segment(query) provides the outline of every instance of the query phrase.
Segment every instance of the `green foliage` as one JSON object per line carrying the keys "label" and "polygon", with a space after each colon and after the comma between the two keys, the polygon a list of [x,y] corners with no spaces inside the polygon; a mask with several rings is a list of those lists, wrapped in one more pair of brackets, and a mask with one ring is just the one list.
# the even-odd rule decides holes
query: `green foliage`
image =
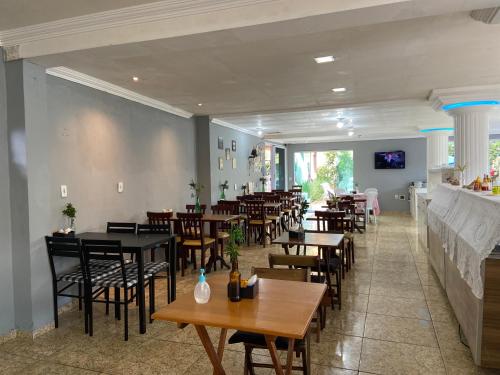
{"label": "green foliage", "polygon": [[190,188],[192,191],[191,197],[199,197],[200,194],[204,188],[205,187],[201,184],[192,179],[190,183],[188,184]]}
{"label": "green foliage", "polygon": [[301,203],[300,208],[298,214],[299,222],[302,223],[304,217],[307,212],[310,205],[308,201],[304,199]]}
{"label": "green foliage", "polygon": [[73,203],[67,203],[64,210],[62,212],[63,215],[71,219],[74,219],[76,216],[76,212],[77,212],[76,208],[71,204]]}
{"label": "green foliage", "polygon": [[243,243],[244,240],[243,233],[239,225],[233,225],[231,229],[229,235],[230,233],[229,241],[226,247],[226,253],[230,258],[231,262],[238,260],[239,252],[239,244]]}
{"label": "green foliage", "polygon": [[494,168],[497,172],[499,171],[500,167],[500,140],[496,140],[494,141],[490,141],[489,154],[489,161],[490,167]]}
{"label": "green foliage", "polygon": [[331,183],[333,182],[337,182],[339,177],[338,168],[338,162],[337,157],[338,153],[334,151],[331,151],[326,153],[327,160],[325,165],[317,169],[317,179],[323,182],[327,182]]}

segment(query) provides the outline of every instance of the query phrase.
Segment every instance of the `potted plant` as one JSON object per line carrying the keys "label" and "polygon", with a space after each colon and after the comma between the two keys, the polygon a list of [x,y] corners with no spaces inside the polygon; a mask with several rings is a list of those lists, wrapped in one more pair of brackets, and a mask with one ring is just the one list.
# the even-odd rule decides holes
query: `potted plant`
{"label": "potted plant", "polygon": [[455,167],[455,171],[459,173],[458,174],[459,186],[462,187],[466,184],[465,183],[463,179],[464,177],[464,172],[466,169],[466,165],[461,165],[457,164]]}
{"label": "potted plant", "polygon": [[259,180],[261,183],[262,188],[262,192],[265,192],[265,185],[267,181],[267,177],[265,176],[263,176],[259,178]]}
{"label": "potted plant", "polygon": [[247,184],[243,184],[243,186],[242,184],[240,188],[242,191],[242,195],[247,195],[247,192],[248,188]]}
{"label": "potted plant", "polygon": [[191,195],[192,198],[195,198],[195,210],[196,214],[201,212],[200,195],[204,187],[203,185],[199,183],[194,181],[194,179],[193,178],[189,184],[189,186],[192,192]]}
{"label": "potted plant", "polygon": [[238,269],[239,244],[244,241],[243,234],[240,225],[233,225],[231,229],[228,243],[226,247],[226,254],[229,255],[231,264],[231,270],[229,274],[228,297],[233,302],[238,302],[241,298],[240,294],[241,274]]}
{"label": "potted plant", "polygon": [[75,230],[75,225],[76,213],[77,211],[73,204],[69,202],[65,206],[64,210],[62,210],[62,214],[68,219],[69,223],[69,227],[73,233]]}
{"label": "potted plant", "polygon": [[221,189],[221,193],[220,198],[221,200],[225,200],[226,199],[225,192],[229,187],[228,182],[228,180],[224,181],[226,182],[220,184],[219,187]]}
{"label": "potted plant", "polygon": [[303,223],[304,217],[308,210],[310,203],[306,200],[305,200],[301,202],[299,210],[298,215],[297,214],[299,224],[297,229],[290,230],[289,232],[289,236],[290,238],[303,239],[305,238],[305,232],[303,227]]}

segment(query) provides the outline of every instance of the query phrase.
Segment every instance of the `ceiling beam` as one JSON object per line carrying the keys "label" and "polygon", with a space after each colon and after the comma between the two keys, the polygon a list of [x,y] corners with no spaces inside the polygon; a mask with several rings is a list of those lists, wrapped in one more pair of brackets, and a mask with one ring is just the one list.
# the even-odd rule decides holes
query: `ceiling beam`
{"label": "ceiling beam", "polygon": [[0,46],[4,47],[4,59],[8,61],[17,59],[34,57],[100,47],[168,38],[289,20],[313,16],[400,3],[408,3],[409,0],[319,0],[310,1],[296,0],[167,0],[158,2],[118,9],[13,29],[0,31]]}

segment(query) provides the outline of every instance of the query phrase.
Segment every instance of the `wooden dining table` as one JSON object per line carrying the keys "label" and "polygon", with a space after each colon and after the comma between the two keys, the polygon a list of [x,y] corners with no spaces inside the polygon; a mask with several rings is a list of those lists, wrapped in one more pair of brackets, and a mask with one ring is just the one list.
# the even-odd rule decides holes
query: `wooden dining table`
{"label": "wooden dining table", "polygon": [[273,240],[272,239],[272,244],[281,244],[284,250],[287,255],[289,254],[289,248],[292,247],[297,246],[296,255],[299,255],[300,247],[301,246],[334,247],[338,247],[341,243],[344,238],[344,234],[340,233],[316,232],[305,232],[305,235],[303,239],[294,238],[294,237],[290,238],[289,232],[285,232],[280,236]]}
{"label": "wooden dining table", "polygon": [[[217,224],[222,223],[226,223],[240,219],[242,217],[239,215],[209,214],[203,214],[202,218],[202,222],[205,222],[209,223],[210,230],[209,231],[211,238],[218,239],[218,229]],[[212,265],[214,265],[216,261],[220,261],[222,267],[230,268],[228,264],[225,261],[222,255],[219,255],[216,250],[210,257],[205,268],[207,273],[211,272]],[[175,223],[179,220],[176,213],[174,213],[171,219],[174,223],[174,229],[175,227]]]}
{"label": "wooden dining table", "polygon": [[[228,329],[232,329],[264,335],[276,373],[280,375],[284,373],[275,344],[277,336],[288,338],[288,351],[286,369],[286,375],[291,373],[294,350],[295,340],[306,339],[308,363],[310,369],[309,340],[309,326],[320,304],[326,289],[326,284],[264,279],[258,279],[259,291],[254,299],[243,299],[239,302],[231,302],[227,296],[228,273],[206,278],[211,288],[211,296],[208,304],[197,304],[191,292],[178,297],[176,301],[153,314],[154,319],[176,322],[182,325],[193,324],[212,364],[215,374],[220,375],[226,374],[222,364],[225,343]],[[220,334],[217,349],[215,349],[206,329],[207,326],[220,328]]]}

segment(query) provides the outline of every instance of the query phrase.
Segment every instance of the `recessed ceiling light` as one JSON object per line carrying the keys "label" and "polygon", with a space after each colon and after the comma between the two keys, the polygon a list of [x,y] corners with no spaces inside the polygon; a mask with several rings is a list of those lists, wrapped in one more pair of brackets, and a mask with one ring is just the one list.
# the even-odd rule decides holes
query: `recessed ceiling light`
{"label": "recessed ceiling light", "polygon": [[336,125],[338,129],[339,127],[339,129],[343,128],[344,124],[342,121],[338,121]]}
{"label": "recessed ceiling light", "polygon": [[334,56],[330,56],[332,55],[328,56],[324,56],[316,57],[313,59],[319,64],[325,63],[334,62],[335,60]]}
{"label": "recessed ceiling light", "polygon": [[201,103],[196,104],[200,107],[204,105]]}
{"label": "recessed ceiling light", "polygon": [[262,136],[263,133],[262,130],[258,130],[257,134],[259,135],[257,136]]}
{"label": "recessed ceiling light", "polygon": [[338,93],[345,92],[346,90],[346,88],[342,87],[338,87],[340,88],[333,88],[332,91],[336,93]]}
{"label": "recessed ceiling light", "polygon": [[349,135],[350,137],[354,135],[354,131],[350,130],[348,133],[348,137]]}
{"label": "recessed ceiling light", "polygon": [[138,82],[139,81],[139,77],[136,76],[132,77],[132,78],[134,82]]}

